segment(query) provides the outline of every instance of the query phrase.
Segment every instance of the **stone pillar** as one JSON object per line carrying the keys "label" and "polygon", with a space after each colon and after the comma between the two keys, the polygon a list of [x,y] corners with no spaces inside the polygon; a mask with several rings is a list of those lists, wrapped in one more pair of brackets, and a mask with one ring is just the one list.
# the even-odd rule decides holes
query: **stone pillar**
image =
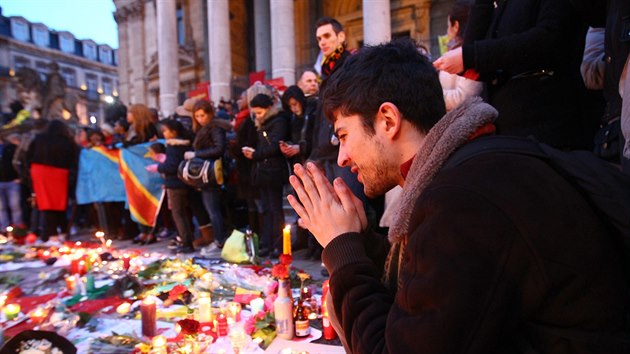
{"label": "stone pillar", "polygon": [[217,105],[221,97],[228,99],[231,97],[230,87],[232,70],[231,65],[230,31],[229,8],[228,0],[208,0],[208,43],[210,74],[210,97]]}
{"label": "stone pillar", "polygon": [[129,104],[135,104],[137,103],[146,104],[145,59],[145,50],[144,39],[145,37],[143,19],[144,21],[144,2],[134,2],[130,8],[128,19],[129,57],[130,79],[130,93]]}
{"label": "stone pillar", "polygon": [[255,49],[256,71],[260,71],[265,70],[266,73],[271,74],[271,39],[270,16],[270,11],[269,0],[259,0],[254,2],[254,17],[255,39]]}
{"label": "stone pillar", "polygon": [[157,21],[158,51],[159,75],[159,107],[163,117],[167,117],[174,113],[178,103],[177,98],[177,94],[179,87],[178,47],[176,21],[176,0],[157,0]]}
{"label": "stone pillar", "polygon": [[365,45],[376,45],[387,42],[391,40],[391,19],[390,0],[363,0],[363,17],[364,39]]}
{"label": "stone pillar", "polygon": [[294,19],[294,7],[293,0],[270,0],[270,15],[274,20],[271,25],[271,41],[272,47],[271,51],[272,63],[272,78],[283,77],[285,85],[288,86],[295,84],[295,42]]}
{"label": "stone pillar", "polygon": [[[128,34],[128,14],[125,9],[119,9],[114,13],[114,17],[118,25],[118,37],[119,41],[118,56],[118,63],[117,67],[118,73],[118,85],[117,89],[118,95],[122,103],[126,105],[130,104],[129,77],[129,50],[130,52]],[[79,86],[84,75],[78,76]]]}
{"label": "stone pillar", "polygon": [[158,36],[161,28],[159,28],[157,23],[156,6],[156,0],[145,0],[144,13],[144,30],[147,35],[145,39],[145,64],[150,64],[153,55],[157,54],[158,46]]}

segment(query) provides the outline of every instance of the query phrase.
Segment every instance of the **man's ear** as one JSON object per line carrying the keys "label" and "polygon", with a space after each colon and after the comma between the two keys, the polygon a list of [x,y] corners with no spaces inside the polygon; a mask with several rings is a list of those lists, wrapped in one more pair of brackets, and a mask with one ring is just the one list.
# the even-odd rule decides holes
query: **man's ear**
{"label": "man's ear", "polygon": [[396,105],[390,102],[385,102],[381,104],[378,110],[375,123],[375,130],[376,130],[386,136],[392,139],[396,137],[400,131],[403,117],[401,112],[398,109]]}
{"label": "man's ear", "polygon": [[337,35],[338,39],[340,44],[344,44],[346,39],[346,35],[344,31],[340,31]]}

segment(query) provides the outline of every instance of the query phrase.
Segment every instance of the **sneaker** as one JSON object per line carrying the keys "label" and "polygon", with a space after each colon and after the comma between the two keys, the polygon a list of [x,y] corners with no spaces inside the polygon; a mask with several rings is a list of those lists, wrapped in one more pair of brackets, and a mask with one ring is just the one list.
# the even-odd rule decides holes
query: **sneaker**
{"label": "sneaker", "polygon": [[216,256],[217,250],[220,255],[220,249],[214,242],[209,245],[209,246],[201,248],[200,253],[203,256]]}

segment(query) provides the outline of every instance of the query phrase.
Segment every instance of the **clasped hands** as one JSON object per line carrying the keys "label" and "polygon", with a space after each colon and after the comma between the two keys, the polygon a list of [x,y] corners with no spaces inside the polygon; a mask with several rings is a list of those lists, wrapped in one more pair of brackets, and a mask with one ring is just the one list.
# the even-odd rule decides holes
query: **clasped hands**
{"label": "clasped hands", "polygon": [[288,179],[295,190],[299,200],[293,195],[288,195],[288,201],[297,213],[299,217],[298,223],[302,227],[311,231],[321,245],[325,248],[330,241],[342,234],[350,232],[361,232],[367,228],[367,218],[361,200],[356,197],[341,178],[336,178],[332,185],[327,179],[323,172],[312,162],[307,162],[305,167],[300,164],[294,164],[294,174]]}

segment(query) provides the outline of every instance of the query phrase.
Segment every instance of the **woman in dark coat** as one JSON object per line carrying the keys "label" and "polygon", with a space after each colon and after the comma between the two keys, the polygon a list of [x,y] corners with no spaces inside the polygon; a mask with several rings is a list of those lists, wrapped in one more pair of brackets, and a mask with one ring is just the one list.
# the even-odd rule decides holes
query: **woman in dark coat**
{"label": "woman in dark coat", "polygon": [[283,108],[286,113],[291,112],[290,121],[290,141],[280,141],[280,148],[285,157],[292,163],[304,163],[310,154],[312,146],[312,142],[313,128],[315,120],[315,114],[316,106],[312,100],[313,104],[308,104],[305,96],[302,90],[298,86],[294,85],[286,89],[282,97]]}
{"label": "woman in dark coat", "polygon": [[68,232],[68,219],[66,213],[68,205],[68,197],[75,185],[79,150],[65,123],[54,119],[43,133],[37,135],[30,145],[27,155],[27,161],[30,171],[34,196],[38,210],[43,213],[43,229],[40,236],[43,241],[47,241],[50,237],[58,234],[61,242]]}
{"label": "woman in dark coat", "polygon": [[259,189],[263,211],[262,213],[264,221],[261,232],[261,247],[260,256],[266,256],[272,248],[272,256],[277,257],[280,253],[281,238],[284,221],[284,216],[282,204],[283,185],[288,182],[289,167],[285,158],[280,149],[279,141],[288,139],[289,126],[286,118],[274,104],[272,99],[264,94],[258,94],[249,103],[251,112],[255,115],[258,134],[256,149],[248,146],[243,147],[243,155],[255,162],[253,174],[253,184],[257,185]]}

